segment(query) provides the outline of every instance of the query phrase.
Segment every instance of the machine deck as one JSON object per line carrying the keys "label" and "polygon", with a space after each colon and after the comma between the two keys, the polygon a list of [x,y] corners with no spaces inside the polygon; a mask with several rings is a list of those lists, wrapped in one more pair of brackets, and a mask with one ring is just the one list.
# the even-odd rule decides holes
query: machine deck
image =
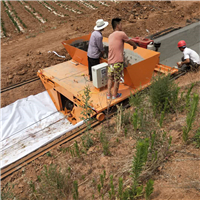
{"label": "machine deck", "polygon": [[[106,109],[108,105],[108,103],[111,103],[111,106],[129,97],[130,96],[130,92],[134,93],[134,89],[124,84],[120,84],[119,91],[121,94],[122,92],[122,97],[116,99],[111,102],[106,99],[107,87],[104,87],[100,89],[94,88],[93,83],[89,81],[88,72],[88,67],[81,64],[74,64],[77,62],[73,60],[71,60],[66,62],[44,69],[42,73],[47,77],[51,78],[52,82],[53,82],[57,85],[58,85],[67,91],[71,92],[76,97],[81,98],[82,95],[84,95],[84,90],[87,84],[89,86],[91,93],[90,91],[90,96],[91,96],[90,100],[92,103],[92,107],[98,112],[100,112]],[[147,83],[146,87],[149,85]]]}

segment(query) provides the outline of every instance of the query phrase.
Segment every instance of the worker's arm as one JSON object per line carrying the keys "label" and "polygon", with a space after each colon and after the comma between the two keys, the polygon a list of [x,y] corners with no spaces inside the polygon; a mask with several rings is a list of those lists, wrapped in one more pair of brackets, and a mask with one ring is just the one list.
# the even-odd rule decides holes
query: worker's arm
{"label": "worker's arm", "polygon": [[180,68],[183,64],[187,64],[190,63],[190,59],[188,58],[186,59],[184,60],[186,61],[178,62],[177,64]]}
{"label": "worker's arm", "polygon": [[132,40],[128,40],[127,43],[131,45],[132,47],[133,45],[133,49],[136,49],[137,47],[136,43]]}

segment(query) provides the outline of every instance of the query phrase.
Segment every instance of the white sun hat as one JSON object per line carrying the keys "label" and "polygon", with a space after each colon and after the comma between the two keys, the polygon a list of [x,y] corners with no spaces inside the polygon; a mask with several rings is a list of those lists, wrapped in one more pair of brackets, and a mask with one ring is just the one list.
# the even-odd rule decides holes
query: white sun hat
{"label": "white sun hat", "polygon": [[107,22],[102,19],[98,19],[96,22],[96,27],[95,25],[94,30],[101,30],[105,28],[108,24],[108,22]]}

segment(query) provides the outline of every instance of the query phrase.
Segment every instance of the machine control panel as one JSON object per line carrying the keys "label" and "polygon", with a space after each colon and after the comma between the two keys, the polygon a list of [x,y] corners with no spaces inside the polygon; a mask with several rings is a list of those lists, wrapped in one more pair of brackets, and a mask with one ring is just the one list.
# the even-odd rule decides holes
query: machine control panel
{"label": "machine control panel", "polygon": [[108,64],[104,62],[105,63],[101,63],[92,67],[92,72],[93,84],[96,88],[100,88],[107,85],[107,70]]}

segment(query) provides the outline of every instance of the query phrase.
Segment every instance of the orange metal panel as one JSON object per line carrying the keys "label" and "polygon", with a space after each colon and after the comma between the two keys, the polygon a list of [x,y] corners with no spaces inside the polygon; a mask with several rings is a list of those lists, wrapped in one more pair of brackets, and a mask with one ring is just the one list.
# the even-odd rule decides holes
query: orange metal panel
{"label": "orange metal panel", "polygon": [[135,89],[150,82],[154,71],[154,69],[159,60],[159,54],[158,54],[151,57],[127,67],[124,70],[124,83]]}
{"label": "orange metal panel", "polygon": [[40,78],[43,83],[43,84],[52,100],[56,108],[56,109],[60,111],[62,109],[61,98],[60,100],[60,95],[55,89],[54,91],[54,87],[53,84],[47,81],[47,79],[42,78],[42,75],[40,74],[38,74]]}
{"label": "orange metal panel", "polygon": [[79,49],[73,46],[71,46],[72,43],[76,41],[89,41],[91,34],[88,35],[72,39],[65,41],[62,42],[62,43],[72,58],[74,60],[84,65],[88,66],[87,53],[86,51]]}

